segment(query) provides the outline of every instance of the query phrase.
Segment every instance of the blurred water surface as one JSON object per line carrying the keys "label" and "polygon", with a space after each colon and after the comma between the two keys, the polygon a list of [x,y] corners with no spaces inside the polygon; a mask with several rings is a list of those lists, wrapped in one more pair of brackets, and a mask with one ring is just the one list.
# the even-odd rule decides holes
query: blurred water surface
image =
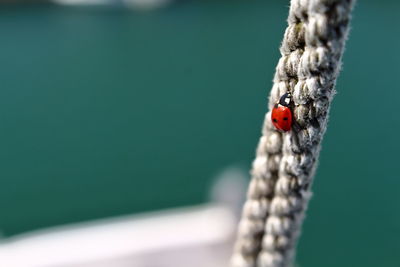
{"label": "blurred water surface", "polygon": [[[0,32],[3,37],[0,43],[0,228],[5,236],[54,225],[165,208],[196,204],[206,201],[207,192],[214,176],[227,165],[238,164],[249,170],[259,136],[275,66],[279,57],[278,47],[285,29],[288,4],[280,1],[183,1],[155,11],[137,12],[118,7],[84,8],[60,7],[48,5],[4,6],[0,8]],[[390,267],[400,266],[399,245],[400,226],[398,157],[400,121],[397,108],[400,91],[396,79],[400,74],[398,64],[400,56],[396,49],[400,44],[398,13],[400,3],[395,1],[360,1],[356,7],[342,72],[337,87],[338,92],[332,108],[330,123],[324,143],[310,207],[299,249],[299,266],[375,266]]]}

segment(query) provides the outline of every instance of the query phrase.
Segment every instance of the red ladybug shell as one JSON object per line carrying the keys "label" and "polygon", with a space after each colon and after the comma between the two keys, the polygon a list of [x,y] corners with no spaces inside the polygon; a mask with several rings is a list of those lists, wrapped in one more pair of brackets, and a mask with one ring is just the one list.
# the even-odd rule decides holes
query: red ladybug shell
{"label": "red ladybug shell", "polygon": [[271,119],[274,126],[279,130],[284,131],[288,131],[291,129],[292,123],[292,113],[289,107],[284,106],[279,104],[276,104],[272,110]]}

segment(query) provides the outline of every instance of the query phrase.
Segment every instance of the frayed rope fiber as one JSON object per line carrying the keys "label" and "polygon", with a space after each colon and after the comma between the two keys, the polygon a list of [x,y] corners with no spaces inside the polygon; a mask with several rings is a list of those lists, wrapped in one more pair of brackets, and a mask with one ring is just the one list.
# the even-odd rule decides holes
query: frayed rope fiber
{"label": "frayed rope fiber", "polygon": [[[292,0],[290,8],[287,27],[280,51],[282,56],[278,63],[269,100],[269,111],[266,116],[252,169],[252,176],[238,231],[238,235],[231,262],[231,267],[287,267],[293,264],[295,248],[308,202],[311,195],[310,189],[317,163],[322,138],[327,126],[328,112],[334,93],[335,82],[339,72],[341,59],[348,30],[350,15],[354,0]],[[292,130],[283,133],[276,130],[271,121],[271,110],[280,97],[287,92],[291,93],[294,104],[293,109],[294,124]]]}

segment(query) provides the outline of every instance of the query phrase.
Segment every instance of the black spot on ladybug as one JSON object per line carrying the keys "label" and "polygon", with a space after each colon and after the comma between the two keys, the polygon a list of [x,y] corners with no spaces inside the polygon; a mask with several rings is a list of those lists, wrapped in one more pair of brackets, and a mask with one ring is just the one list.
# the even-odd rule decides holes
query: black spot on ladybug
{"label": "black spot on ladybug", "polygon": [[274,122],[278,122],[278,120],[274,118],[273,120]]}
{"label": "black spot on ladybug", "polygon": [[284,117],[283,120],[287,121],[289,119],[286,117]]}

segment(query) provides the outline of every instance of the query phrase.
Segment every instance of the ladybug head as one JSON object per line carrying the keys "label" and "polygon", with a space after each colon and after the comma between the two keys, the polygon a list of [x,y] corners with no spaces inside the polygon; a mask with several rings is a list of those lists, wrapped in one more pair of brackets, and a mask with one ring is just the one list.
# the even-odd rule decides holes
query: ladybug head
{"label": "ladybug head", "polygon": [[279,104],[286,107],[290,107],[289,106],[291,103],[291,95],[290,93],[286,93],[282,95],[279,101]]}

